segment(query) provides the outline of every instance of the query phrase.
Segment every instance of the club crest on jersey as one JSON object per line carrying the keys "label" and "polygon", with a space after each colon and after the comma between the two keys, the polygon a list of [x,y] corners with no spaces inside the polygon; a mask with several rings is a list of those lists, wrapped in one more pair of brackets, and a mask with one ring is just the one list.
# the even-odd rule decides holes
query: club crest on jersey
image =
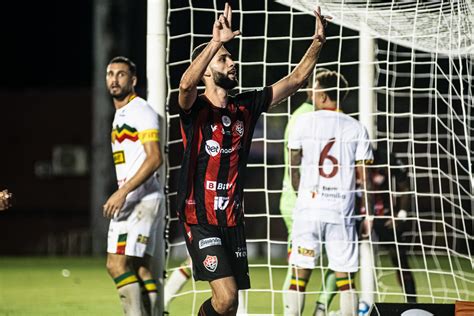
{"label": "club crest on jersey", "polygon": [[215,272],[217,268],[218,264],[218,260],[217,256],[213,256],[207,255],[204,261],[203,262],[204,267],[209,271],[211,272]]}
{"label": "club crest on jersey", "polygon": [[233,127],[234,133],[236,133],[241,137],[243,136],[244,130],[244,125],[242,121],[238,120],[237,120],[234,125]]}
{"label": "club crest on jersey", "polygon": [[214,210],[217,211],[224,211],[227,207],[229,203],[229,199],[228,197],[224,197],[218,196],[214,198]]}
{"label": "club crest on jersey", "polygon": [[231,125],[231,120],[228,116],[224,115],[222,117],[222,122],[225,127],[227,127]]}
{"label": "club crest on jersey", "polygon": [[214,157],[219,154],[221,148],[220,147],[219,143],[213,140],[207,140],[205,145],[205,149],[206,151],[210,156]]}

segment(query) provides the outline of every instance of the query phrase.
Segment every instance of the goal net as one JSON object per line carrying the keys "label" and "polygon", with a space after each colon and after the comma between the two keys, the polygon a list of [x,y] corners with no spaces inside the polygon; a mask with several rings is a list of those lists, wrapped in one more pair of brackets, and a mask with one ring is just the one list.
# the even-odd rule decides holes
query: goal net
{"label": "goal net", "polygon": [[[361,120],[367,126],[373,144],[385,158],[376,162],[387,171],[389,177],[403,168],[408,176],[409,189],[401,191],[394,182],[383,192],[372,191],[368,194],[388,193],[392,202],[384,218],[404,224],[403,238],[390,243],[398,254],[398,260],[391,261],[386,249],[390,244],[373,237],[370,243],[375,259],[372,271],[375,277],[374,300],[384,302],[402,302],[406,300],[403,282],[397,282],[397,275],[407,269],[415,276],[417,302],[452,303],[455,299],[474,300],[473,220],[474,210],[473,150],[474,66],[474,6],[472,1],[379,1],[240,0],[232,1],[234,29],[240,29],[243,34],[226,45],[237,64],[239,79],[238,92],[270,85],[289,73],[305,53],[314,31],[313,9],[318,3],[325,15],[332,15],[333,21],[327,28],[327,38],[317,66],[340,72],[349,82],[349,96],[341,107],[345,112]],[[302,90],[262,117],[255,131],[248,167],[244,205],[252,286],[245,299],[248,313],[281,314],[283,285],[287,269],[287,232],[279,209],[284,165],[284,131],[291,114],[306,98],[306,90]],[[180,77],[190,63],[190,53],[194,47],[211,39],[212,24],[223,9],[224,3],[220,1],[168,0],[168,53],[167,58],[168,110],[167,171],[168,183],[169,237],[167,275],[179,269],[187,254],[176,216],[176,193],[183,148],[180,132],[177,100]],[[196,314],[201,303],[210,296],[208,286],[190,280],[175,297],[168,309],[173,314]],[[307,289],[307,304],[312,304],[318,297],[327,261],[323,260],[312,276]],[[410,199],[406,218],[397,217],[397,198],[405,195]],[[401,266],[400,247],[408,248],[409,268]],[[331,310],[338,310],[338,303],[335,299]],[[401,163],[395,166],[393,156]]]}

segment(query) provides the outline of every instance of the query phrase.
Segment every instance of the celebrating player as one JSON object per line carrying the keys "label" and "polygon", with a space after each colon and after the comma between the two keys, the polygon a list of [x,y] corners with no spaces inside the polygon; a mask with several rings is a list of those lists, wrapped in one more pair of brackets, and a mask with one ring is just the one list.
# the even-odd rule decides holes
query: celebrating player
{"label": "celebrating player", "polygon": [[365,163],[372,161],[373,156],[366,129],[358,121],[339,111],[338,101],[342,101],[345,92],[338,89],[346,80],[336,72],[318,73],[315,79],[313,102],[318,111],[303,114],[297,119],[289,137],[288,148],[290,149],[291,179],[294,190],[299,192],[293,214],[292,249],[289,260],[293,270],[289,291],[285,292],[285,315],[301,315],[304,305],[304,291],[312,271],[316,266],[323,244],[328,257],[329,269],[335,271],[337,289],[340,291],[340,304],[342,316],[357,314],[358,300],[351,273],[355,273],[358,268],[358,245],[354,217],[355,184],[356,174],[365,183]]}
{"label": "celebrating player", "polygon": [[[126,57],[114,57],[107,66],[106,83],[116,109],[112,130],[112,148],[119,189],[109,197],[103,207],[104,216],[111,219],[108,235],[107,260],[107,268],[116,285],[125,315],[146,315],[146,306],[152,314],[157,301],[157,287],[150,271],[150,260],[156,246],[155,234],[163,233],[165,211],[163,189],[157,178],[156,171],[162,163],[158,134],[158,115],[145,100],[137,96],[134,91],[137,80],[135,64]],[[142,303],[141,284],[146,294]]]}
{"label": "celebrating player", "polygon": [[10,206],[11,208],[11,202],[12,194],[6,189],[2,191],[0,191],[0,211],[8,209]]}
{"label": "celebrating player", "polygon": [[[262,113],[294,93],[303,85],[315,66],[325,38],[324,31],[325,18],[321,16],[319,7],[316,13],[316,28],[313,41],[300,62],[290,74],[274,84],[259,90],[242,93],[232,97],[227,92],[238,85],[236,68],[231,56],[223,44],[231,40],[241,32],[232,30],[232,8],[226,3],[224,11],[214,23],[211,41],[196,48],[193,52],[191,64],[182,76],[179,89],[179,103],[183,142],[185,148],[180,177],[180,185],[178,189],[178,213],[183,226],[184,235],[193,266],[193,275],[196,280],[208,281],[212,290],[212,297],[203,303],[199,311],[199,315],[235,315],[238,303],[238,290],[250,288],[242,206],[246,167],[253,132],[258,119]],[[202,79],[206,89],[202,95],[198,95],[197,86]]]}

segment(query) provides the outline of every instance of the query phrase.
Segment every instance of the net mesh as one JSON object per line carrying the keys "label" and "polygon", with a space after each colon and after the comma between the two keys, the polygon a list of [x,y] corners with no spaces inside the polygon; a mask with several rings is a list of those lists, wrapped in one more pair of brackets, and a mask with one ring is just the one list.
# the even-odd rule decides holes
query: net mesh
{"label": "net mesh", "polygon": [[[409,175],[410,188],[409,192],[398,192],[394,184],[388,188],[391,197],[409,194],[411,206],[406,223],[410,228],[405,233],[405,246],[409,247],[410,268],[416,279],[418,302],[451,302],[455,299],[474,300],[473,241],[473,213],[474,205],[472,169],[473,155],[473,57],[473,6],[471,1],[434,2],[430,1],[383,1],[319,1],[324,14],[332,15],[334,19],[327,29],[327,40],[317,65],[343,73],[349,83],[349,95],[343,106],[345,112],[357,118],[359,114],[359,31],[363,25],[376,44],[374,65],[376,78],[372,89],[376,96],[376,106],[371,115],[375,123],[373,143],[398,156]],[[279,209],[283,168],[283,134],[290,115],[306,98],[305,89],[262,116],[254,134],[246,183],[245,204],[248,251],[251,264],[252,293],[247,300],[249,313],[282,313],[281,299],[283,282],[287,267],[286,258],[287,235]],[[237,63],[240,82],[237,92],[272,84],[290,72],[299,61],[309,45],[314,28],[314,19],[310,14],[317,1],[241,1],[230,1],[234,12],[234,29],[241,29],[242,35],[226,45]],[[167,150],[169,225],[170,238],[167,263],[168,274],[178,268],[187,253],[176,220],[176,193],[183,146],[180,133],[177,100],[179,79],[189,64],[192,48],[209,40],[213,22],[224,7],[220,1],[168,0],[168,34],[167,79],[168,83]],[[385,243],[374,239],[376,286],[375,300],[389,302],[405,300],[403,291],[395,280],[401,265],[388,259]],[[178,310],[187,314],[195,314],[203,300],[209,296],[208,285],[190,281],[171,304],[170,312]],[[313,274],[307,293],[310,302],[316,300],[322,279],[322,271],[327,263],[323,261]],[[397,167],[387,164],[389,173],[396,172]],[[397,216],[394,205],[388,218]]]}

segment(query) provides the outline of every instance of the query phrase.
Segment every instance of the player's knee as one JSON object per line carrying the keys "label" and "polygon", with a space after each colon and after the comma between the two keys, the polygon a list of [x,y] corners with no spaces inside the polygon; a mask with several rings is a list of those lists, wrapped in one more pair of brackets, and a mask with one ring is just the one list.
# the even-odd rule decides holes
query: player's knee
{"label": "player's knee", "polygon": [[106,264],[106,268],[110,276],[114,278],[126,272],[127,272],[127,264],[126,260],[117,260],[116,258],[108,257],[107,260]]}
{"label": "player's knee", "polygon": [[237,290],[227,290],[217,294],[214,298],[214,302],[215,306],[214,307],[217,312],[221,314],[231,314],[236,312],[238,307],[238,294]]}

